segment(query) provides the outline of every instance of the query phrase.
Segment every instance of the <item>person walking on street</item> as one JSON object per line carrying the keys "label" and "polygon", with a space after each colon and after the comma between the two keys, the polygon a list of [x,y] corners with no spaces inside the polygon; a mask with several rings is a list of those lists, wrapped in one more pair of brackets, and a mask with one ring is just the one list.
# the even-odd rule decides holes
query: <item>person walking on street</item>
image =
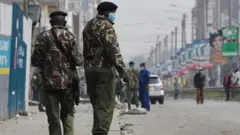
{"label": "person walking on street", "polygon": [[116,15],[115,13],[118,7],[117,5],[111,2],[102,2],[97,6],[98,15],[94,18],[87,22],[86,26],[83,31],[83,37],[84,51],[83,49],[84,60],[85,74],[87,86],[87,90],[93,109],[94,123],[93,121],[92,135],[107,135],[112,121],[114,111],[115,99],[115,74],[113,68],[114,68],[118,71],[119,75],[123,80],[124,82],[128,82],[127,70],[122,57],[119,47],[119,45],[115,31],[113,27],[115,21]]}
{"label": "person walking on street", "polygon": [[134,62],[130,61],[132,62],[129,62],[128,77],[129,75],[129,82],[127,88],[128,86],[127,91],[127,96],[128,110],[131,110],[131,107],[132,103],[136,105],[137,109],[139,105],[138,96],[139,83],[138,82],[138,72],[134,67]]}
{"label": "person walking on street", "polygon": [[83,62],[81,55],[78,51],[78,45],[75,36],[67,29],[65,17],[67,16],[67,13],[60,11],[53,11],[50,15],[51,30],[47,30],[41,33],[37,37],[36,44],[34,45],[34,49],[33,53],[31,57],[31,62],[34,67],[38,67],[41,71],[42,83],[42,87],[44,92],[45,92],[44,96],[47,118],[48,116],[49,130],[49,135],[62,135],[61,124],[60,120],[62,121],[63,127],[63,135],[74,135],[74,114],[75,112],[74,107],[74,103],[78,104],[77,103],[77,96],[75,99],[75,92],[79,92],[76,82],[78,81],[77,78],[76,66],[81,66]]}
{"label": "person walking on street", "polygon": [[201,103],[202,105],[204,102],[204,94],[203,90],[205,81],[205,76],[202,72],[203,69],[201,68],[200,67],[194,77],[194,83],[195,87],[197,90],[196,99],[196,103],[199,104]]}
{"label": "person walking on street", "polygon": [[224,100],[229,101],[230,100],[230,96],[231,86],[231,75],[232,77],[231,72],[230,72],[228,73],[224,76],[224,79],[223,84],[226,94],[226,99]]}
{"label": "person walking on street", "polygon": [[115,91],[116,97],[116,102],[119,103],[120,103],[120,95],[123,88],[123,84],[121,79],[118,74],[117,72],[116,75],[116,79],[115,83],[116,83],[115,89],[116,93]]}
{"label": "person walking on street", "polygon": [[174,83],[174,99],[177,100],[178,98],[179,91],[180,87],[180,85],[178,81],[178,78],[175,78]]}
{"label": "person walking on street", "polygon": [[150,72],[146,69],[145,64],[146,63],[141,63],[140,65],[140,69],[141,69],[139,73],[139,97],[141,102],[142,108],[144,108],[148,111],[150,111],[149,96],[149,90],[148,88],[150,76]]}
{"label": "person walking on street", "polygon": [[34,99],[38,99],[37,100],[35,100],[39,102],[38,107],[39,111],[41,112],[45,112],[44,106],[43,102],[44,104],[44,93],[42,89],[42,82],[41,73],[40,73],[38,68],[35,68],[34,73],[32,80],[32,84],[33,94]]}

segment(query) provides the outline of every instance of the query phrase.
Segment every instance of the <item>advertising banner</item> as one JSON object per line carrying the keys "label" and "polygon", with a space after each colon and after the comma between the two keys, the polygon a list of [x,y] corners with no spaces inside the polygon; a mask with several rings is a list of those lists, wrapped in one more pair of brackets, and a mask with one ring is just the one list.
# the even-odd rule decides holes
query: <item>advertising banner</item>
{"label": "advertising banner", "polygon": [[214,64],[214,65],[219,63],[223,63],[226,62],[227,59],[223,57],[222,52],[222,45],[223,41],[222,36],[222,32],[220,29],[218,32],[214,33],[210,33],[210,38],[209,42],[211,47],[210,52],[210,62]]}
{"label": "advertising banner", "polygon": [[228,57],[237,56],[238,54],[238,39],[239,33],[238,35],[239,30],[238,27],[233,27],[231,28],[223,28],[222,31],[223,44],[222,45],[222,54],[224,57]]}
{"label": "advertising banner", "polygon": [[10,56],[11,44],[11,40],[7,38],[0,38],[0,74],[9,74],[10,70],[9,67],[10,69]]}

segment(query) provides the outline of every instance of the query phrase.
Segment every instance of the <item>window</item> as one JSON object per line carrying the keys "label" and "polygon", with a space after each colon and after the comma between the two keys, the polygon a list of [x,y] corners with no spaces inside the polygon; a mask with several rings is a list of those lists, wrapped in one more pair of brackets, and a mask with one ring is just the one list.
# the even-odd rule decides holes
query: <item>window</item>
{"label": "window", "polygon": [[75,8],[75,3],[68,3],[68,9],[70,9],[70,10]]}
{"label": "window", "polygon": [[159,77],[150,77],[149,82],[149,84],[155,84],[160,83],[160,82],[158,78]]}

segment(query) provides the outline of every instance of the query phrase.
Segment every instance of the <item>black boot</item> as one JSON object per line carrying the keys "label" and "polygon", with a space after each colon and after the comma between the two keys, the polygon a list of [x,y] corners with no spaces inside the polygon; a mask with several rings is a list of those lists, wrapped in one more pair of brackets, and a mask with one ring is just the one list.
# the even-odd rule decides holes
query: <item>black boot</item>
{"label": "black boot", "polygon": [[39,112],[45,112],[44,106],[40,104],[38,106]]}
{"label": "black boot", "polygon": [[128,109],[130,112],[131,108],[131,104],[128,104]]}

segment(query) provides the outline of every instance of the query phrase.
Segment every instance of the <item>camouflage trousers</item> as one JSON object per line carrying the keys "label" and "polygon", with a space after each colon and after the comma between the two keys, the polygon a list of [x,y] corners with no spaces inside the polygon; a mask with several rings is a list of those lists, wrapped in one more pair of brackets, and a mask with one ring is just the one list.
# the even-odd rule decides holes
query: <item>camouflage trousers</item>
{"label": "camouflage trousers", "polygon": [[136,89],[130,88],[132,89],[128,89],[127,92],[127,101],[129,105],[134,104],[138,106],[139,102],[138,97],[138,90]]}
{"label": "camouflage trousers", "polygon": [[114,111],[115,103],[115,76],[114,72],[110,69],[96,68],[85,68],[85,74],[87,86],[87,90],[93,109],[93,113],[94,121],[92,131],[93,135],[107,135],[109,131],[112,121]]}
{"label": "camouflage trousers", "polygon": [[[42,102],[46,108],[46,113],[48,118],[49,128],[49,135],[62,135],[61,125],[60,121],[60,119],[63,125],[63,135],[74,135],[74,115],[75,111],[74,106],[74,100],[71,101],[67,100],[66,101],[67,90],[44,90],[43,92],[42,90],[42,95],[44,95],[44,97],[42,97],[41,96]],[[44,103],[43,101],[44,99]],[[59,105],[60,103],[60,107]]]}

